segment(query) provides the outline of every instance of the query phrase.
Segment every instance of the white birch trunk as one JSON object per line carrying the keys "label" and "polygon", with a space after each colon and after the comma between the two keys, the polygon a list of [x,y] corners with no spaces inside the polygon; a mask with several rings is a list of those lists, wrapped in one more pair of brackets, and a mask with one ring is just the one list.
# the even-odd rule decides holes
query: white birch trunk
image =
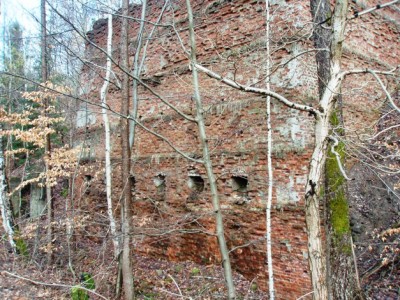
{"label": "white birch trunk", "polygon": [[105,131],[105,168],[106,186],[107,208],[110,224],[111,232],[114,248],[114,256],[118,257],[120,250],[119,240],[117,235],[116,224],[113,214],[112,195],[112,187],[111,176],[112,172],[111,161],[110,122],[109,122],[107,106],[106,97],[110,78],[111,70],[112,42],[112,14],[108,14],[108,25],[107,48],[107,54],[106,73],[105,80],[101,89],[100,94],[101,101],[102,107],[102,112],[103,120]]}
{"label": "white birch trunk", "polygon": [[[266,103],[267,107],[267,158],[268,180],[268,191],[266,207],[266,239],[267,253],[268,275],[269,290],[270,300],[274,300],[275,296],[274,281],[273,269],[272,250],[271,223],[271,213],[273,190],[273,182],[272,159],[272,139],[271,116],[271,98],[268,94]],[[269,0],[266,0],[266,49],[267,61],[266,65],[267,73],[267,80],[266,84],[267,90],[270,90],[270,22],[270,13]]]}
{"label": "white birch trunk", "polygon": [[5,161],[3,147],[2,136],[0,136],[0,205],[2,220],[3,225],[4,229],[14,253],[16,253],[16,246],[14,240],[14,233],[12,223],[12,216],[10,204],[10,200],[7,194],[7,189],[6,176],[5,174],[6,170],[5,165]]}
{"label": "white birch trunk", "polygon": [[222,258],[222,262],[225,276],[226,284],[228,291],[228,299],[234,299],[236,298],[229,253],[225,239],[224,230],[223,218],[220,205],[215,175],[213,171],[211,159],[208,147],[207,137],[205,127],[203,113],[204,109],[202,103],[199,90],[198,73],[196,67],[196,49],[194,29],[193,21],[193,17],[190,0],[186,0],[189,22],[189,34],[191,50],[190,54],[194,91],[194,99],[196,103],[196,118],[198,126],[200,140],[202,145],[204,165],[206,170],[207,176],[209,180],[212,200],[213,208],[215,214],[216,224],[216,233]]}

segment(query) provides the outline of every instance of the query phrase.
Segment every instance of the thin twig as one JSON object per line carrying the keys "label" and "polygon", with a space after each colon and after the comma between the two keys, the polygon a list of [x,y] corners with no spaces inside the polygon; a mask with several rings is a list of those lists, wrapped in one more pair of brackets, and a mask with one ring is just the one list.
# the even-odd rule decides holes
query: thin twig
{"label": "thin twig", "polygon": [[357,259],[354,248],[355,248],[355,245],[354,245],[352,236],[350,234],[350,240],[352,252],[353,260],[355,269],[356,277],[357,287],[360,291],[361,290],[361,286],[359,274],[357,263]]}
{"label": "thin twig", "polygon": [[177,288],[179,292],[179,294],[183,299],[184,297],[181,290],[179,286],[173,277],[169,274],[168,273],[168,277],[170,277],[174,283]]}
{"label": "thin twig", "polygon": [[93,290],[84,287],[79,285],[70,285],[54,283],[48,283],[36,281],[19,275],[11,273],[7,271],[0,271],[0,274],[4,274],[20,279],[27,281],[35,285],[39,285],[48,286],[54,288],[68,288],[70,289],[75,287],[83,290],[99,297],[105,300],[109,300],[109,299]]}
{"label": "thin twig", "polygon": [[253,282],[258,278],[256,277],[254,278],[253,278],[249,285],[249,288],[248,289],[245,297],[244,300],[248,300],[249,299],[248,295],[249,296],[250,291],[252,287]]}
{"label": "thin twig", "polygon": [[303,299],[304,298],[314,293],[314,291],[310,291],[312,292],[307,293],[296,299],[297,300]]}
{"label": "thin twig", "polygon": [[396,125],[391,126],[379,132],[372,137],[370,138],[368,138],[368,140],[372,140],[376,138],[380,135],[386,132],[396,128],[400,127],[400,124],[396,124]]}
{"label": "thin twig", "polygon": [[261,239],[254,240],[249,242],[245,244],[240,245],[232,248],[232,249],[229,250],[229,254],[230,253],[238,249],[245,248],[252,245],[263,241],[265,239],[263,238],[259,238]]}
{"label": "thin twig", "polygon": [[387,71],[377,70],[372,70],[364,68],[360,69],[357,69],[347,70],[340,73],[340,78],[344,79],[345,77],[349,75],[370,73],[370,71],[373,71],[374,73],[384,75],[391,76],[395,75],[395,71],[399,69],[400,67],[400,65],[398,65]]}
{"label": "thin twig", "polygon": [[193,300],[193,298],[192,297],[184,296],[168,291],[164,289],[160,289],[161,292],[164,292],[170,295],[174,296],[178,296],[184,299],[187,298],[185,299]]}

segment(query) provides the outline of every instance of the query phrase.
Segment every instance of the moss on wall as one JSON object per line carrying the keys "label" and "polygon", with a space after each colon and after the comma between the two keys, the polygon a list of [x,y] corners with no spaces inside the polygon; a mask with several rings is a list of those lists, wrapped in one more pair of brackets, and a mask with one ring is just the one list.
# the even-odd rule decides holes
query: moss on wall
{"label": "moss on wall", "polygon": [[[346,192],[346,180],[341,172],[334,153],[333,154],[329,148],[326,164],[326,185],[328,201],[328,205],[330,212],[330,217],[333,236],[334,240],[339,243],[342,241],[343,236],[350,233],[349,210]],[[339,142],[335,152],[339,153],[342,163],[343,163],[345,156],[345,146],[343,142]],[[336,128],[339,123],[338,115],[334,113],[331,118],[331,125]],[[335,131],[340,134],[340,129]]]}

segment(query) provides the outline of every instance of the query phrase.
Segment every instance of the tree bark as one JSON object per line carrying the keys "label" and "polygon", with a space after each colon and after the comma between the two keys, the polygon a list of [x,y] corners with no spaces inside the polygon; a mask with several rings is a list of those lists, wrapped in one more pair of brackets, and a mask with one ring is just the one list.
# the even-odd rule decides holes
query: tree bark
{"label": "tree bark", "polygon": [[[7,190],[6,171],[4,155],[3,142],[3,138],[4,137],[0,136],[0,206],[3,226],[11,247],[14,253],[16,253],[16,245],[14,239],[13,221],[12,216],[11,210],[10,199],[7,194]],[[0,123],[0,131],[2,130],[2,126]]]}
{"label": "tree bark", "polygon": [[108,24],[107,47],[107,51],[106,74],[104,82],[100,92],[100,96],[102,107],[102,114],[105,132],[105,169],[106,187],[107,209],[110,225],[114,248],[114,256],[118,257],[120,251],[120,247],[116,227],[116,222],[113,214],[112,195],[112,177],[111,154],[110,122],[108,117],[107,94],[111,71],[112,40],[112,14],[108,14]]}
{"label": "tree bark", "polygon": [[[320,207],[322,178],[324,173],[327,154],[328,140],[330,124],[330,118],[333,112],[336,96],[340,88],[343,79],[340,73],[341,67],[342,46],[344,38],[344,33],[346,22],[347,4],[347,0],[337,0],[335,8],[335,14],[332,20],[332,32],[330,40],[331,45],[330,50],[330,57],[328,63],[323,56],[320,57],[321,61],[317,63],[320,75],[324,77],[319,78],[320,90],[320,98],[319,105],[322,113],[316,116],[315,131],[315,145],[311,160],[305,197],[306,207],[306,218],[308,237],[308,241],[309,263],[313,288],[313,299],[320,300],[330,299],[327,286],[326,262],[326,253],[323,246],[323,239],[321,230]],[[326,43],[326,36],[316,37],[314,35],[315,43]],[[322,2],[317,1],[318,5],[325,7],[323,11],[327,11],[328,3],[321,4]],[[326,72],[329,65],[329,73]],[[317,13],[316,9],[313,14]]]}
{"label": "tree bark", "polygon": [[[273,190],[273,180],[272,157],[272,138],[271,115],[271,98],[268,94],[266,101],[267,111],[267,158],[268,180],[268,192],[266,204],[266,240],[267,252],[268,276],[269,290],[270,300],[274,300],[275,298],[274,278],[273,271],[272,248],[271,223],[271,213]],[[266,49],[267,59],[266,70],[267,74],[266,78],[266,84],[267,90],[270,90],[270,62],[271,58],[270,51],[270,11],[269,0],[266,0]]]}
{"label": "tree bark", "polygon": [[[351,249],[352,245],[348,211],[349,211],[346,193],[346,181],[337,164],[335,155],[329,151],[325,172],[325,210],[327,213],[326,225],[327,279],[328,295],[329,299],[352,299],[357,289],[354,266]],[[332,24],[330,4],[329,0],[310,0],[310,6],[315,26],[313,37],[315,47],[319,49],[328,48],[333,34],[329,27]],[[320,51],[316,52],[317,71],[319,82],[319,92],[321,99],[326,90],[326,85],[329,81],[331,77],[330,70],[330,53],[327,51]],[[341,119],[342,113],[341,108],[334,113],[330,119],[331,127],[337,127],[343,124]],[[344,153],[342,142],[339,146],[341,155]],[[337,134],[343,134],[344,130],[340,130]],[[344,160],[343,155],[340,159]]]}
{"label": "tree bark", "polygon": [[[121,121],[122,165],[121,175],[122,191],[122,198],[121,207],[122,217],[121,221],[122,229],[122,274],[125,299],[130,300],[134,299],[133,274],[132,269],[130,241],[130,229],[132,202],[132,184],[134,184],[131,179],[130,168],[131,170],[130,145],[129,140],[130,136],[129,131],[129,120],[121,116],[120,123]],[[129,70],[128,36],[128,18],[122,18],[121,39],[121,67],[126,70]],[[121,111],[122,116],[129,116],[129,77],[127,73],[123,73],[122,84]],[[129,0],[124,0],[122,9],[124,17],[129,15]]]}
{"label": "tree bark", "polygon": [[[326,266],[328,295],[329,299],[353,299],[357,289],[354,266],[351,249],[352,245],[348,211],[349,211],[346,193],[346,181],[337,164],[335,155],[329,151],[328,156],[328,160],[325,166],[325,194],[320,196],[325,196],[326,226]],[[314,46],[319,49],[328,48],[333,36],[329,27],[332,23],[332,19],[330,5],[330,1],[326,0],[310,0],[310,6],[315,28],[313,34]],[[317,51],[316,56],[319,92],[321,99],[326,90],[326,85],[329,81],[332,74],[330,73],[331,59],[329,51]],[[330,125],[336,127],[340,125],[335,112],[330,118]],[[340,47],[338,39],[332,47]],[[336,55],[336,60],[340,59],[340,55]],[[343,143],[340,150],[343,154]],[[337,112],[342,116],[342,111]],[[342,23],[341,27],[345,25]]]}
{"label": "tree bark", "polygon": [[[147,0],[142,0],[142,8],[140,24],[139,30],[137,38],[137,45],[133,63],[133,77],[139,79],[142,68],[142,64],[139,64],[139,60],[142,46],[144,25],[145,21],[145,17],[147,9]],[[138,84],[137,80],[133,79],[132,90],[132,100],[133,106],[131,114],[135,120],[137,119],[138,109]],[[129,141],[130,149],[132,149],[134,143],[135,135],[136,124],[133,120],[129,124]],[[145,52],[143,58],[143,60],[145,56]]]}
{"label": "tree bark", "polygon": [[224,229],[223,218],[221,209],[219,199],[215,175],[213,171],[212,163],[209,151],[203,113],[204,111],[199,90],[199,86],[198,75],[196,65],[196,49],[193,17],[190,0],[186,0],[189,22],[189,34],[191,51],[190,52],[191,65],[193,80],[194,94],[194,98],[196,105],[196,117],[203,154],[203,160],[210,186],[213,208],[215,214],[216,224],[216,233],[219,245],[228,293],[228,299],[234,299],[236,298],[229,255],[224,233]]}
{"label": "tree bark", "polygon": [[[48,81],[48,68],[47,45],[47,35],[46,12],[46,0],[41,0],[41,72],[42,82],[45,83]],[[48,179],[46,179],[46,193],[47,215],[47,264],[50,265],[53,259],[52,240],[53,240],[52,223],[54,213],[53,211],[53,207],[52,190]],[[45,154],[45,169],[47,174],[49,174],[50,168],[48,161],[51,155],[51,146],[50,135],[46,135]],[[45,99],[45,108],[49,107],[48,99]]]}
{"label": "tree bark", "polygon": [[[358,291],[355,268],[352,253],[352,245],[351,232],[349,218],[349,209],[347,195],[347,186],[346,179],[337,161],[336,154],[329,150],[325,170],[325,188],[326,206],[328,220],[327,233],[327,239],[328,263],[327,273],[329,293],[330,299],[355,299]],[[333,128],[339,128],[336,134],[343,135],[345,130],[340,129],[341,121],[340,114],[337,110],[332,114],[330,122]],[[335,150],[339,154],[342,165],[345,158],[345,146],[343,142],[339,142]]]}
{"label": "tree bark", "polygon": [[314,25],[314,28],[312,38],[316,49],[326,49],[326,51],[322,50],[316,52],[317,73],[318,79],[319,96],[322,98],[322,96],[325,91],[326,86],[330,78],[330,52],[328,51],[330,47],[330,43],[332,34],[330,26],[332,23],[332,18],[330,0],[310,0],[310,7]]}

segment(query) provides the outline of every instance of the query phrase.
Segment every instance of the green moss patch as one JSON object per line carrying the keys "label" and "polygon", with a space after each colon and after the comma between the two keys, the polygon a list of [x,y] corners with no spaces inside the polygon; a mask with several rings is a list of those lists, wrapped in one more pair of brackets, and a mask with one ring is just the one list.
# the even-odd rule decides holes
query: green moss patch
{"label": "green moss patch", "polygon": [[[328,204],[331,216],[331,224],[335,240],[339,243],[342,239],[343,235],[350,233],[349,210],[346,193],[346,180],[340,170],[337,160],[336,155],[329,150],[326,165],[326,189],[327,187],[326,195],[329,201]],[[335,150],[340,156],[341,161],[343,162],[345,157],[345,146],[343,142],[339,142],[339,143]],[[335,127],[340,124],[336,113],[334,113],[331,118],[331,124]]]}

